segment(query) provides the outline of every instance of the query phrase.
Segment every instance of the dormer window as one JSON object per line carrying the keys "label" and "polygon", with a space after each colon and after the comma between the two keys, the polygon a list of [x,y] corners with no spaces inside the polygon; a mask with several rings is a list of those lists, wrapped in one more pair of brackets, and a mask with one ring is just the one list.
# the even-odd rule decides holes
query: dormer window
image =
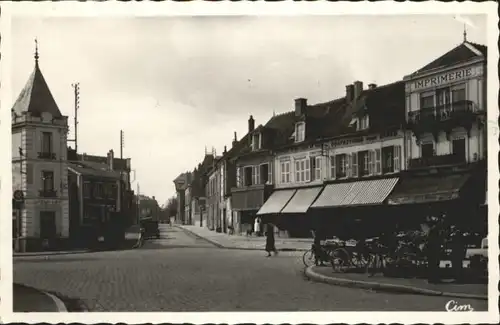
{"label": "dormer window", "polygon": [[304,122],[300,122],[295,124],[295,142],[301,142],[305,140],[305,124]]}
{"label": "dormer window", "polygon": [[261,135],[260,133],[256,133],[252,135],[252,142],[251,144],[252,148],[252,152],[253,151],[261,149]]}
{"label": "dormer window", "polygon": [[357,125],[357,129],[360,130],[364,130],[369,128],[369,117],[368,115],[364,115],[364,116],[359,118],[359,123]]}

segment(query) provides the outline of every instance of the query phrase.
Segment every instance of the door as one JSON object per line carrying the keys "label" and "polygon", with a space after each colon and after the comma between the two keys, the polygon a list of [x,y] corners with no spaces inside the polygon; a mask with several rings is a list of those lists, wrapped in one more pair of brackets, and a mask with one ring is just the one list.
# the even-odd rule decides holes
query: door
{"label": "door", "polygon": [[55,211],[41,211],[40,214],[40,238],[43,239],[52,239],[56,237],[56,215]]}
{"label": "door", "polygon": [[463,139],[454,139],[452,142],[452,152],[456,157],[459,161],[465,161],[466,159],[466,143],[465,139],[461,138]]}

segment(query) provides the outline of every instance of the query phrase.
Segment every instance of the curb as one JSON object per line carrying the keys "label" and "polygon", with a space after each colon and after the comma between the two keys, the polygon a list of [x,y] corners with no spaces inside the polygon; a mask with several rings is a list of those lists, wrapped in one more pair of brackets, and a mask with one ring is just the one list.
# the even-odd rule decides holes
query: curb
{"label": "curb", "polygon": [[[231,247],[225,246],[217,242],[202,236],[190,230],[177,225],[173,225],[176,227],[191,234],[192,235],[198,238],[206,241],[222,249],[239,250],[246,250],[261,251],[265,249],[263,248],[251,247]],[[278,249],[278,251],[307,251],[310,249],[305,249],[285,248],[281,248],[283,249]]]}
{"label": "curb", "polygon": [[305,276],[311,280],[328,284],[342,286],[390,292],[434,296],[440,296],[458,298],[484,300],[488,300],[488,297],[483,295],[468,294],[464,293],[457,293],[445,292],[403,285],[399,285],[367,281],[353,280],[342,278],[324,276],[324,275],[317,273],[312,270],[312,266],[305,268]]}
{"label": "curb", "polygon": [[13,257],[27,257],[44,256],[48,256],[67,255],[88,253],[90,253],[95,252],[91,250],[82,250],[80,251],[71,251],[51,252],[43,252],[23,253],[13,253]]}
{"label": "curb", "polygon": [[64,303],[61,299],[54,295],[44,291],[42,291],[43,293],[53,300],[58,310],[58,312],[68,312],[68,311],[65,304]]}

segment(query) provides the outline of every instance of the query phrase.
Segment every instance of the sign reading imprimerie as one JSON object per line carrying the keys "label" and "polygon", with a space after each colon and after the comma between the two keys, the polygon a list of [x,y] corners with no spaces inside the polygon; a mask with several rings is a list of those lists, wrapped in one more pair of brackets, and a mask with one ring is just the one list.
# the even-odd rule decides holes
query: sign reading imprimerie
{"label": "sign reading imprimerie", "polygon": [[415,80],[411,83],[412,87],[412,90],[418,90],[428,88],[437,87],[448,84],[466,80],[481,74],[481,67],[470,67],[465,69],[454,70],[449,72],[436,75],[425,78]]}

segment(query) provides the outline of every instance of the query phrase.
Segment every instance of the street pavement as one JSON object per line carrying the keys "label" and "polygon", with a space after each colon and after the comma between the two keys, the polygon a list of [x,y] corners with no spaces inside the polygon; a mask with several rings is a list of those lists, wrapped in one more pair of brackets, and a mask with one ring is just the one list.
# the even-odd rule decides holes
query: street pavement
{"label": "street pavement", "polygon": [[[14,282],[56,293],[66,297],[79,298],[90,311],[432,311],[444,311],[449,298],[411,295],[382,293],[353,288],[331,286],[306,280],[303,273],[302,252],[282,252],[277,256],[266,259],[264,251],[222,249],[179,228],[161,225],[161,239],[148,241],[141,249],[65,255],[14,257]],[[476,310],[486,310],[487,301],[456,299],[461,304],[469,304]]]}

